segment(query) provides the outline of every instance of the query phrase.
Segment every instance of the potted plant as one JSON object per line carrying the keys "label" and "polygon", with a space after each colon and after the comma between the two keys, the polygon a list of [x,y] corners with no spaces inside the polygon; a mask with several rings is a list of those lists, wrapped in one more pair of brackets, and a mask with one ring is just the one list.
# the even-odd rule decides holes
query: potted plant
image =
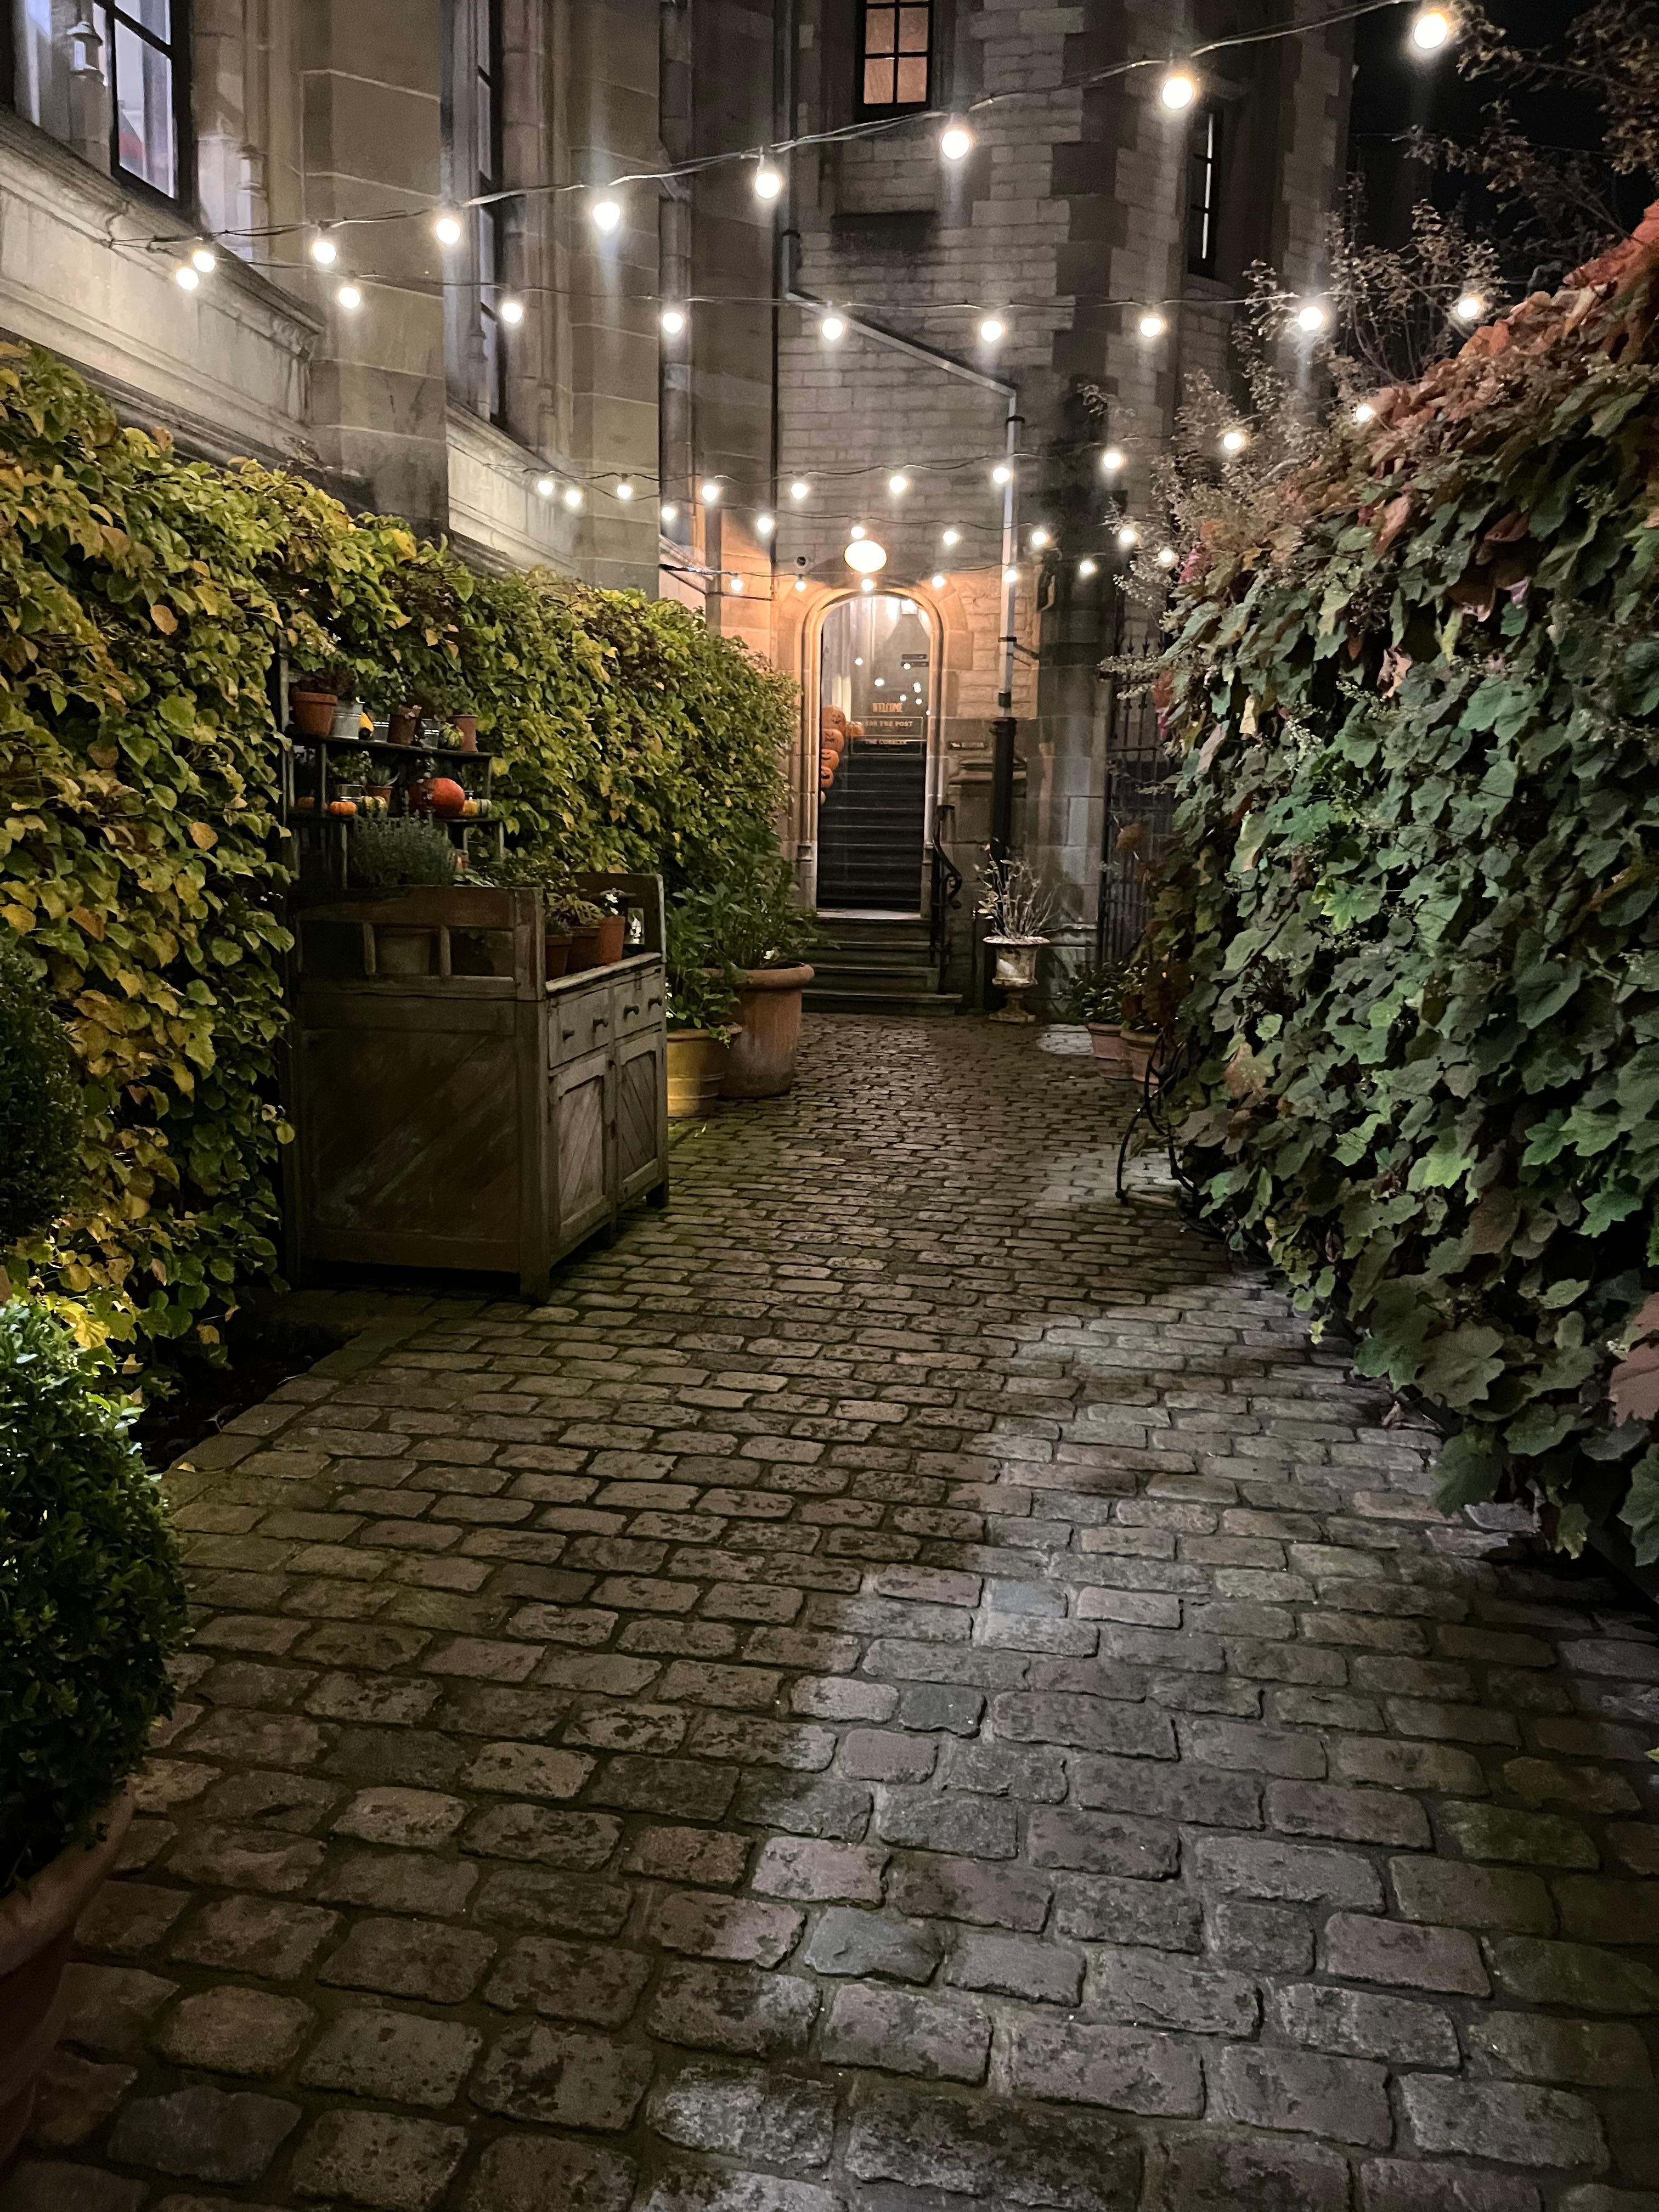
{"label": "potted plant", "polygon": [[547,981],[557,980],[568,972],[571,964],[575,908],[584,904],[575,894],[574,872],[562,857],[544,843],[511,848],[489,866],[489,880],[502,886],[533,888],[543,893],[544,974]]}
{"label": "potted plant", "polygon": [[1093,1054],[1102,1063],[1102,1072],[1111,1078],[1127,1076],[1129,1071],[1121,1037],[1122,987],[1121,972],[1109,963],[1091,963],[1064,976],[1056,993],[1057,1008],[1064,1019],[1085,1025],[1090,1034]]}
{"label": "potted plant", "polygon": [[683,908],[697,913],[704,936],[739,975],[735,1018],[738,1024],[720,1093],[726,1098],[758,1098],[782,1095],[792,1087],[801,1026],[802,994],[815,973],[804,957],[819,936],[815,921],[795,902],[793,871],[775,844],[739,850],[710,890],[682,902]]}
{"label": "potted plant", "polygon": [[728,1069],[730,1047],[738,1028],[733,1019],[742,975],[719,954],[708,931],[706,909],[688,901],[670,910],[666,919],[666,1046],[668,1115],[672,1119],[692,1118],[710,1111],[719,1097]]}
{"label": "potted plant", "polygon": [[1122,1045],[1131,1073],[1137,1081],[1144,1082],[1162,1036],[1174,1030],[1185,987],[1183,979],[1158,951],[1150,930],[1139,942],[1126,965],[1122,984]]}
{"label": "potted plant", "polygon": [[[362,817],[354,825],[348,849],[349,878],[353,885],[373,891],[453,884],[457,874],[455,848],[445,831],[432,822],[414,816]],[[433,934],[428,928],[387,927],[375,928],[376,971],[391,975],[421,975],[432,972]]]}
{"label": "potted plant", "polygon": [[374,764],[368,752],[357,747],[337,754],[331,763],[332,779],[339,787],[341,795],[350,797],[360,796],[374,774]]}
{"label": "potted plant", "polygon": [[1054,915],[1056,893],[1041,884],[1025,860],[995,858],[988,854],[981,869],[978,914],[990,924],[982,942],[996,954],[993,982],[1003,991],[1006,1002],[990,1018],[1010,1023],[1029,1023],[1036,1019],[1024,1003],[1024,994],[1036,986],[1037,957],[1050,940],[1048,933]]}
{"label": "potted plant", "polygon": [[391,711],[388,716],[387,729],[387,743],[399,746],[412,746],[417,739],[422,716],[422,708],[417,705],[410,705]]}
{"label": "potted plant", "polygon": [[299,735],[313,739],[332,735],[339,696],[336,678],[325,672],[299,677],[289,688],[289,706],[295,728]]}

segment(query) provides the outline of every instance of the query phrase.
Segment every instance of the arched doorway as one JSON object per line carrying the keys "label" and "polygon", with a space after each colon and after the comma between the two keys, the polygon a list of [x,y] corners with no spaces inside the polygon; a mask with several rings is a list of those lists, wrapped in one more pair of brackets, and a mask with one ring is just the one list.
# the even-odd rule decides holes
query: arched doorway
{"label": "arched doorway", "polygon": [[935,625],[921,601],[900,593],[868,592],[839,599],[824,615],[818,642],[819,792],[817,814],[817,906],[823,913],[914,917],[921,910],[933,698]]}

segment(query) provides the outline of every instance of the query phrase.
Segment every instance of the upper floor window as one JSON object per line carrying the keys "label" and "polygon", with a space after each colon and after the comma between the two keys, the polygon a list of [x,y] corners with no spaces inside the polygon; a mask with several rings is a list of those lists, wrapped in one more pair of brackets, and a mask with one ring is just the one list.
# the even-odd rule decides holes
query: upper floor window
{"label": "upper floor window", "polygon": [[472,245],[477,290],[471,331],[463,326],[455,332],[464,360],[470,356],[470,365],[458,374],[467,403],[491,422],[504,422],[507,412],[507,340],[500,313],[506,278],[506,206],[488,198],[503,190],[501,14],[500,0],[465,0],[457,11],[459,35],[455,55],[452,173],[459,196],[486,202],[472,208]]}
{"label": "upper floor window", "polygon": [[861,0],[860,47],[860,106],[865,115],[926,107],[930,104],[933,6],[929,0],[901,0],[901,4],[887,4],[887,0]]}
{"label": "upper floor window", "polygon": [[100,167],[174,202],[191,198],[187,148],[189,36],[186,0],[95,0],[70,28],[67,18],[76,12],[49,0],[14,0],[15,102],[21,113]]}
{"label": "upper floor window", "polygon": [[1219,200],[1222,119],[1219,107],[1212,103],[1200,104],[1192,118],[1189,137],[1187,232],[1187,269],[1189,275],[1212,278],[1216,275]]}

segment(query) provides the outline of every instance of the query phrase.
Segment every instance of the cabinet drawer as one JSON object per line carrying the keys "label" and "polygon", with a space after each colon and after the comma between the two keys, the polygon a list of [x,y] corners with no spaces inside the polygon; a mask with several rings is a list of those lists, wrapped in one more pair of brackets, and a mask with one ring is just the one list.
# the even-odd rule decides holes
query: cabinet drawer
{"label": "cabinet drawer", "polygon": [[611,1045],[614,1033],[614,1017],[611,988],[605,981],[579,989],[554,994],[549,1003],[550,1063],[557,1066]]}
{"label": "cabinet drawer", "polygon": [[665,1016],[665,979],[660,967],[621,980],[612,985],[614,1015],[612,1035],[620,1037],[660,1027]]}

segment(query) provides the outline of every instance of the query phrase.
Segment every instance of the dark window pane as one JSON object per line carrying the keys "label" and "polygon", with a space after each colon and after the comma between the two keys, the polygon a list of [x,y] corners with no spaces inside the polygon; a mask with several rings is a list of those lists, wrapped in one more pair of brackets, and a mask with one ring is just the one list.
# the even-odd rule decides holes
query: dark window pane
{"label": "dark window pane", "polygon": [[927,100],[927,62],[925,55],[919,58],[902,59],[898,64],[896,105],[924,105]]}
{"label": "dark window pane", "polygon": [[167,57],[117,19],[114,52],[114,82],[118,160],[120,167],[167,197],[176,197],[178,188],[172,65]]}

